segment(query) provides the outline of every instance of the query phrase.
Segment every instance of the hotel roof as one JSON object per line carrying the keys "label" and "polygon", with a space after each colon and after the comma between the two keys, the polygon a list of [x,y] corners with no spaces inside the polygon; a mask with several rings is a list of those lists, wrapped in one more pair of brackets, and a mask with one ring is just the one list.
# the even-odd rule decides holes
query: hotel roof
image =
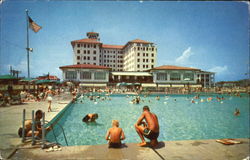
{"label": "hotel roof", "polygon": [[150,42],[138,39],[134,39],[136,40],[132,40],[128,42],[135,43],[142,43],[149,44],[153,42]]}
{"label": "hotel roof", "polygon": [[58,67],[61,69],[71,69],[69,68],[73,69],[71,68],[86,69],[111,69],[111,68],[103,66],[94,65],[90,64],[79,64],[75,65],[70,65]]}
{"label": "hotel roof", "polygon": [[101,42],[96,40],[97,39],[93,39],[85,38],[87,39],[83,39],[71,41],[72,46],[74,43],[92,43],[93,45],[93,43],[97,44],[101,44]]}
{"label": "hotel roof", "polygon": [[125,46],[123,45],[111,45],[103,44],[102,47],[103,48],[117,49],[121,49]]}
{"label": "hotel roof", "polygon": [[172,65],[165,65],[157,67],[156,67],[150,70],[193,70],[200,71],[200,69],[187,67],[176,66]]}

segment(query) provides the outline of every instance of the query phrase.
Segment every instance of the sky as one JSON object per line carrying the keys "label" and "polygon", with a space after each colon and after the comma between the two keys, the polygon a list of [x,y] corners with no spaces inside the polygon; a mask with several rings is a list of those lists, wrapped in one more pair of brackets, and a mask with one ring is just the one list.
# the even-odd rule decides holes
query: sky
{"label": "sky", "polygon": [[249,4],[246,2],[224,2],[206,1],[202,2],[188,1],[183,2],[178,1],[84,1],[22,0],[4,0],[0,4],[0,75],[9,73],[9,66],[21,71],[20,76],[27,76],[26,29],[26,14],[25,9],[28,9],[30,17],[43,28],[36,33],[29,29],[30,47],[34,49],[30,54],[30,65],[31,77],[34,77],[50,73],[61,78],[62,74],[60,66],[73,64],[73,52],[70,41],[86,38],[86,32],[94,31],[99,33],[102,44],[124,45],[129,41],[137,38],[155,43],[158,49],[157,58],[157,66],[166,65],[172,65],[198,68],[204,71],[216,72],[215,81],[231,81],[249,78]]}

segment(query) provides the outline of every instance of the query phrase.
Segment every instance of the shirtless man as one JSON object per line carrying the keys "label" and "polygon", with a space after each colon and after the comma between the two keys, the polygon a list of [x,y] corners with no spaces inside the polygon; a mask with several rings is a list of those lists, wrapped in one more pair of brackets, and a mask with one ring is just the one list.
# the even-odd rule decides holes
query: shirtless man
{"label": "shirtless man", "polygon": [[[34,134],[36,138],[37,137],[40,137],[42,132],[41,123],[41,121],[40,121],[42,117],[42,110],[37,110],[35,114],[35,121],[36,121]],[[25,123],[25,137],[31,137],[32,135],[32,120],[26,120]],[[20,127],[18,131],[19,138],[20,137],[22,137],[22,127]],[[49,131],[51,128],[49,127],[45,129],[47,130],[45,131]]]}
{"label": "shirtless man", "polygon": [[82,121],[87,123],[90,122],[95,122],[96,119],[98,119],[98,114],[96,113],[90,113],[86,115],[82,120]]}
{"label": "shirtless man", "polygon": [[[159,135],[159,125],[157,116],[153,113],[151,113],[149,108],[148,106],[144,106],[143,108],[143,112],[141,116],[139,118],[135,126],[136,131],[140,137],[142,141],[142,142],[137,145],[140,146],[146,146],[146,142],[144,138],[145,137],[149,139],[150,139],[150,145],[153,147],[155,147],[158,143],[157,139]],[[142,121],[145,119],[146,123]]]}
{"label": "shirtless man", "polygon": [[120,148],[121,146],[121,140],[124,140],[125,138],[124,132],[123,132],[122,128],[119,128],[119,121],[117,120],[112,120],[112,128],[110,128],[107,132],[105,139],[109,141],[109,148]]}

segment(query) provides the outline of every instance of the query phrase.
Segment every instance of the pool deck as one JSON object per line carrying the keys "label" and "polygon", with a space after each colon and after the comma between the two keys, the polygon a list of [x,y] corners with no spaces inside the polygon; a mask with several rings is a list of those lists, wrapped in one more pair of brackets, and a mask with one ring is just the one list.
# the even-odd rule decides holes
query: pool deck
{"label": "pool deck", "polygon": [[[31,102],[20,105],[16,105],[5,107],[0,107],[0,159],[9,157],[13,159],[85,159],[151,159],[155,160],[159,159],[188,160],[214,160],[241,160],[249,156],[249,139],[237,139],[243,142],[242,143],[233,145],[225,145],[218,143],[214,140],[196,140],[174,141],[168,141],[160,142],[159,146],[154,149],[147,147],[139,147],[134,143],[125,144],[123,148],[119,149],[108,149],[107,145],[79,146],[62,147],[62,151],[46,152],[46,149],[41,149],[39,144],[33,146],[29,143],[22,144],[20,139],[17,134],[17,130],[21,124],[22,120],[22,113],[23,109],[26,109],[27,117],[31,119],[31,114],[32,110],[42,109],[43,111],[47,111],[48,104],[45,100],[40,102]],[[53,117],[63,109],[66,105],[71,100],[69,94],[54,97],[52,104],[52,112],[46,112],[46,120],[50,121]]]}

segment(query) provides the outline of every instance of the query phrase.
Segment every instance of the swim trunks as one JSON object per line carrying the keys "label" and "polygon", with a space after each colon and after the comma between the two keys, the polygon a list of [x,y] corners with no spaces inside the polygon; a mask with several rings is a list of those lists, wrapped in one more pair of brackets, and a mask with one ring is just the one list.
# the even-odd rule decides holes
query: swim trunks
{"label": "swim trunks", "polygon": [[109,148],[120,148],[121,147],[121,143],[116,143],[110,142],[109,144]]}
{"label": "swim trunks", "polygon": [[159,135],[159,132],[155,132],[146,128],[147,129],[144,129],[143,133],[145,137],[151,140],[153,139],[157,139]]}

